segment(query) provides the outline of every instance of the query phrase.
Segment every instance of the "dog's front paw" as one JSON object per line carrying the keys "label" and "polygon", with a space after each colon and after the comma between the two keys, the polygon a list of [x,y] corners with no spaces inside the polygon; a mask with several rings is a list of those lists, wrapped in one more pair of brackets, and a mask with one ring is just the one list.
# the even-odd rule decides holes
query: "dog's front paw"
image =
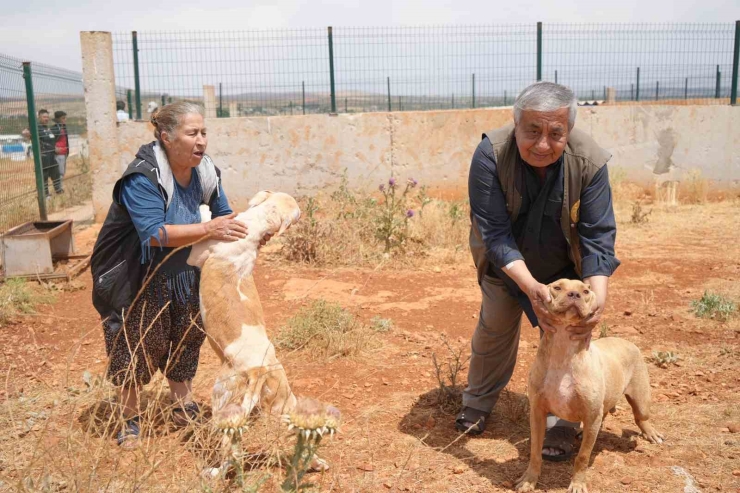
{"label": "dog's front paw", "polygon": [[645,439],[652,443],[657,444],[662,444],[665,439],[664,436],[653,427],[651,426],[645,426],[642,434]]}
{"label": "dog's front paw", "polygon": [[579,481],[572,481],[569,486],[567,493],[588,493],[588,490],[585,482]]}
{"label": "dog's front paw", "polygon": [[533,473],[528,469],[523,476],[518,480],[515,486],[515,491],[526,492],[534,491],[538,480],[538,475]]}
{"label": "dog's front paw", "polygon": [[316,455],[314,455],[312,459],[311,463],[309,467],[309,472],[322,472],[329,471],[330,467],[327,461],[321,458]]}

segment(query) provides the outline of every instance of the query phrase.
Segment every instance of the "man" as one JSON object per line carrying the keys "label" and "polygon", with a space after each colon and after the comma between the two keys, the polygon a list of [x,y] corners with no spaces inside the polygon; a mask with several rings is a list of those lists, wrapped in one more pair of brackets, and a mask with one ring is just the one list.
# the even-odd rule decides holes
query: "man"
{"label": "man", "polygon": [[117,100],[116,105],[116,109],[117,109],[116,113],[117,121],[120,122],[127,121],[129,120],[129,116],[128,114],[125,110],[125,105],[124,101],[120,100]]}
{"label": "man", "polygon": [[66,164],[69,153],[69,141],[66,124],[66,112],[62,111],[56,111],[54,114],[55,125],[51,131],[56,137],[55,148],[55,160],[59,169],[60,180],[62,180],[66,172]]}
{"label": "man", "polygon": [[42,172],[44,187],[44,191],[47,198],[51,197],[48,187],[47,179],[51,178],[56,193],[59,194],[63,193],[58,165],[55,158],[55,153],[56,139],[55,134],[48,128],[49,120],[49,112],[43,108],[38,111],[38,134],[39,138]]}
{"label": "man", "polygon": [[[463,408],[456,420],[457,429],[476,435],[482,433],[492,409],[514,370],[519,340],[521,316],[524,311],[533,327],[552,331],[543,302],[550,300],[546,284],[561,278],[581,279],[590,284],[598,299],[598,310],[579,326],[568,327],[572,339],[590,339],[592,330],[599,321],[606,303],[608,278],[619,265],[614,252],[616,229],[606,163],[611,156],[584,133],[574,128],[578,101],[571,90],[558,84],[540,82],[526,88],[514,103],[514,124],[485,134],[473,157],[469,178],[469,191],[472,221],[470,244],[482,293],[480,317],[471,342],[472,352],[467,386],[463,395]],[[550,417],[542,457],[549,460],[566,460],[572,453],[578,425]]]}

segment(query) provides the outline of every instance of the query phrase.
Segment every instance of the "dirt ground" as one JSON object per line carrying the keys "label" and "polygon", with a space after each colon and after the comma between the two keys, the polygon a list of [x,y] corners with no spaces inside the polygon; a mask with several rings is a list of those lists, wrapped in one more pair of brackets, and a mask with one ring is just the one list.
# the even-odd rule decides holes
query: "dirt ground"
{"label": "dirt ground", "polygon": [[[382,346],[356,359],[315,360],[301,351],[280,355],[296,394],[319,398],[337,406],[343,413],[342,432],[321,449],[332,466],[328,472],[311,476],[322,491],[345,492],[407,491],[424,492],[474,492],[507,491],[527,466],[529,438],[526,410],[526,376],[538,345],[538,333],[524,321],[516,371],[483,436],[475,438],[462,437],[453,427],[453,417],[436,406],[437,385],[431,355],[444,362],[450,355],[445,342],[469,355],[469,341],[477,321],[480,297],[471,261],[414,269],[318,269],[294,266],[281,261],[275,244],[261,255],[255,275],[271,335],[302,305],[319,298],[336,301],[368,322],[374,316],[393,319],[394,329],[382,335]],[[696,318],[689,307],[707,288],[740,301],[740,220],[737,200],[705,205],[656,208],[645,225],[630,224],[628,205],[617,209],[619,226],[617,253],[623,263],[611,280],[609,305],[603,319],[612,334],[635,342],[648,360],[654,351],[675,351],[681,359],[664,369],[650,363],[654,422],[667,438],[663,445],[653,445],[638,437],[638,429],[624,400],[614,415],[608,417],[596,443],[589,472],[590,491],[740,491],[740,448],[740,434],[728,430],[740,421],[740,323],[738,315],[726,322]],[[90,299],[91,279],[88,269],[72,288],[59,292],[55,303],[0,329],[0,367],[3,371],[0,398],[2,413],[28,425],[22,432],[0,431],[0,489],[15,490],[46,461],[50,475],[61,474],[62,463],[77,461],[83,453],[80,417],[84,409],[49,400],[82,385],[82,373],[102,374],[106,363],[102,335]],[[108,452],[79,483],[59,482],[56,489],[108,491],[202,490],[203,485],[179,484],[174,479],[197,467],[198,461],[185,452],[177,468],[151,471],[138,453],[118,450],[111,438],[83,437],[86,444]],[[569,484],[573,461],[545,464],[539,485],[540,490],[565,491]],[[218,360],[205,344],[195,388],[197,400],[207,403]],[[89,474],[110,477],[120,473],[149,475],[150,481],[124,488],[121,481],[94,482]],[[79,232],[75,243],[90,249],[97,230],[93,227]],[[181,448],[176,433],[160,437]]]}

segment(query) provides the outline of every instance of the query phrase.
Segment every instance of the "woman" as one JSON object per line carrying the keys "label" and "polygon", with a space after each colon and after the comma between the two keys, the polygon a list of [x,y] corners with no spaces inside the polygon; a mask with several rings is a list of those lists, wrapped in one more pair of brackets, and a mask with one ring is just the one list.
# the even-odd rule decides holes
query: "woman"
{"label": "woman", "polygon": [[[186,264],[190,248],[185,248],[164,259],[177,247],[190,244],[207,236],[225,241],[235,241],[246,236],[246,225],[235,220],[220,182],[220,173],[206,153],[207,139],[202,107],[192,103],[176,102],[163,107],[151,117],[156,141],[142,146],[133,161],[115,185],[112,204],[95,246],[91,262],[94,280],[93,303],[103,319],[106,350],[110,360],[107,377],[121,389],[120,399],[125,425],[118,435],[118,444],[129,447],[135,445],[139,435],[139,388],[148,383],[158,368],[168,379],[171,399],[176,404],[172,414],[174,423],[181,426],[198,417],[199,410],[191,395],[191,384],[197,368],[200,348],[205,338],[199,313],[199,270]],[[208,205],[214,219],[201,224],[200,204]],[[138,299],[132,304],[144,279],[157,269]]]}

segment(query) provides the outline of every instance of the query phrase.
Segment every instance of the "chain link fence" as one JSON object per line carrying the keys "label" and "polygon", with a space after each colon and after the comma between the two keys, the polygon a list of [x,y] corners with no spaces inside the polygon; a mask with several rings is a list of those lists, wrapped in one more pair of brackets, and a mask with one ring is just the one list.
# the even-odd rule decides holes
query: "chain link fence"
{"label": "chain link fence", "polygon": [[145,32],[113,34],[114,60],[119,101],[130,102],[145,118],[152,107],[178,98],[204,102],[204,86],[212,86],[215,94],[215,116],[286,115],[311,113],[425,110],[509,106],[524,87],[537,80],[556,81],[570,86],[584,103],[644,104],[653,101],[676,103],[729,104],[733,82],[737,86],[737,65],[740,22],[734,23],[702,24],[551,24],[312,29],[223,32]]}
{"label": "chain link fence", "polygon": [[0,54],[0,234],[24,222],[45,219],[51,214],[82,203],[91,198],[91,183],[86,145],[87,135],[82,74],[46,65],[27,62]]}

